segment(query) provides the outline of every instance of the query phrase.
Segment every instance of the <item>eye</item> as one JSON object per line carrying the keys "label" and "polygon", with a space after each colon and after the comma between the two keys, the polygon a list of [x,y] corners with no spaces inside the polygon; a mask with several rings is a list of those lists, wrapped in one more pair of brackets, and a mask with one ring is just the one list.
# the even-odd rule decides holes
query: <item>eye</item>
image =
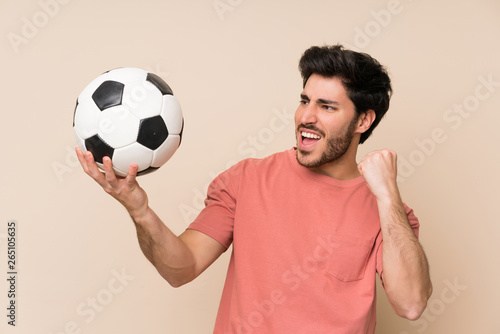
{"label": "eye", "polygon": [[327,111],[334,111],[338,110],[337,108],[329,105],[322,105],[322,108]]}
{"label": "eye", "polygon": [[308,105],[309,101],[303,99],[298,102],[302,105]]}

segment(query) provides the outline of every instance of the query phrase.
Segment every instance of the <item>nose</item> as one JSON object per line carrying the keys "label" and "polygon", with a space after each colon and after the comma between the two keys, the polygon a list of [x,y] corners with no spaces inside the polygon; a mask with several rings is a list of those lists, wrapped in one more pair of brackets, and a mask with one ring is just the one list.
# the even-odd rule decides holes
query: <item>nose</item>
{"label": "nose", "polygon": [[297,109],[298,118],[297,120],[302,124],[313,124],[317,122],[317,115],[315,110],[313,106],[312,106],[310,102],[309,104],[299,106],[298,111]]}

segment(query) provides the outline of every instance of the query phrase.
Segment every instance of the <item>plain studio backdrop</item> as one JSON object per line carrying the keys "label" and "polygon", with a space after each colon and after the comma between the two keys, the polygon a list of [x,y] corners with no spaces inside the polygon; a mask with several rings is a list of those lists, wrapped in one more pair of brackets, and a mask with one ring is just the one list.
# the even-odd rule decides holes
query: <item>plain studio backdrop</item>
{"label": "plain studio backdrop", "polygon": [[[297,65],[302,52],[310,46],[341,43],[358,51],[368,52],[388,67],[395,89],[389,112],[371,138],[360,147],[358,161],[370,150],[390,148],[398,152],[400,188],[405,202],[413,208],[421,223],[421,241],[430,260],[434,292],[421,319],[413,323],[396,317],[378,283],[378,333],[415,334],[500,334],[500,289],[498,199],[500,160],[499,154],[500,58],[500,2],[496,0],[457,1],[403,0],[353,1],[326,1],[202,0],[190,1],[2,0],[0,4],[1,28],[1,142],[0,255],[3,277],[7,275],[7,222],[17,222],[16,298],[8,298],[9,284],[5,278],[0,285],[1,333],[176,333],[212,333],[230,251],[226,253],[196,281],[174,290],[159,276],[140,251],[132,222],[123,208],[82,172],[74,154],[73,111],[77,96],[87,83],[104,71],[118,67],[140,67],[156,73],[168,82],[181,104],[186,121],[181,148],[163,168],[138,180],[149,194],[151,206],[171,229],[180,234],[200,211],[209,180],[235,162],[248,157],[262,157],[295,146],[293,117],[302,87]],[[16,301],[16,327],[7,324],[10,300]]]}

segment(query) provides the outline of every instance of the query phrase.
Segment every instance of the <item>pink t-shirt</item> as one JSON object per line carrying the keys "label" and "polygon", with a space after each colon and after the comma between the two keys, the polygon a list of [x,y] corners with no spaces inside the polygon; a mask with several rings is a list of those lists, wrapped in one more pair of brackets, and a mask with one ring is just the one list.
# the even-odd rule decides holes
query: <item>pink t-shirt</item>
{"label": "pink t-shirt", "polygon": [[[205,207],[189,228],[203,232],[227,247],[234,244],[214,330],[215,334],[300,333],[323,333],[348,334],[374,333],[376,320],[375,304],[375,275],[382,272],[382,238],[376,200],[366,185],[363,176],[343,181],[319,174],[298,164],[294,148],[263,159],[248,159],[240,162],[214,179],[209,188]],[[406,207],[409,221],[418,237],[419,223],[412,210]]]}

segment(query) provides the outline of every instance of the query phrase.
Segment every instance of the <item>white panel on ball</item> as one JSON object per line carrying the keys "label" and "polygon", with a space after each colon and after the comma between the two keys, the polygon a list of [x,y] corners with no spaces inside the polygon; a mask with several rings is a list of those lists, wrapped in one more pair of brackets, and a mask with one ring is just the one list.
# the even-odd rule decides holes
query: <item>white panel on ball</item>
{"label": "white panel on ball", "polygon": [[125,84],[123,96],[122,105],[126,108],[138,118],[141,119],[159,115],[162,107],[163,97],[160,91],[153,84],[148,81],[141,81],[128,84]]}
{"label": "white panel on ball", "polygon": [[94,104],[88,103],[80,104],[76,107],[75,116],[75,126],[74,130],[82,139],[86,139],[92,136],[97,134],[97,131],[101,114],[101,112],[98,107]]}
{"label": "white panel on ball", "polygon": [[140,120],[126,108],[121,105],[109,108],[101,112],[101,116],[99,122],[98,135],[109,145],[115,149],[129,145],[136,142],[138,133]]}
{"label": "white panel on ball", "polygon": [[153,158],[151,166],[155,167],[159,167],[166,163],[173,155],[179,146],[180,144],[180,135],[171,135],[169,134],[168,138],[163,142],[161,146],[157,148],[154,152]]}
{"label": "white panel on ball", "polygon": [[[134,143],[132,144],[115,150],[112,158],[113,162],[113,166],[117,175],[124,176],[128,173],[128,170],[132,162],[138,165],[138,170],[139,172],[146,169],[151,165],[153,158],[153,151],[149,149],[138,143]],[[131,157],[133,157],[135,161],[131,161]]]}
{"label": "white panel on ball", "polygon": [[84,152],[86,151],[84,140],[84,139],[80,137],[76,131],[75,132],[75,138],[78,146],[78,148],[79,146],[83,153]]}
{"label": "white panel on ball", "polygon": [[161,115],[167,125],[168,130],[170,134],[179,135],[182,129],[183,118],[181,108],[179,103],[176,97],[171,95],[164,95],[163,98],[163,105]]}

